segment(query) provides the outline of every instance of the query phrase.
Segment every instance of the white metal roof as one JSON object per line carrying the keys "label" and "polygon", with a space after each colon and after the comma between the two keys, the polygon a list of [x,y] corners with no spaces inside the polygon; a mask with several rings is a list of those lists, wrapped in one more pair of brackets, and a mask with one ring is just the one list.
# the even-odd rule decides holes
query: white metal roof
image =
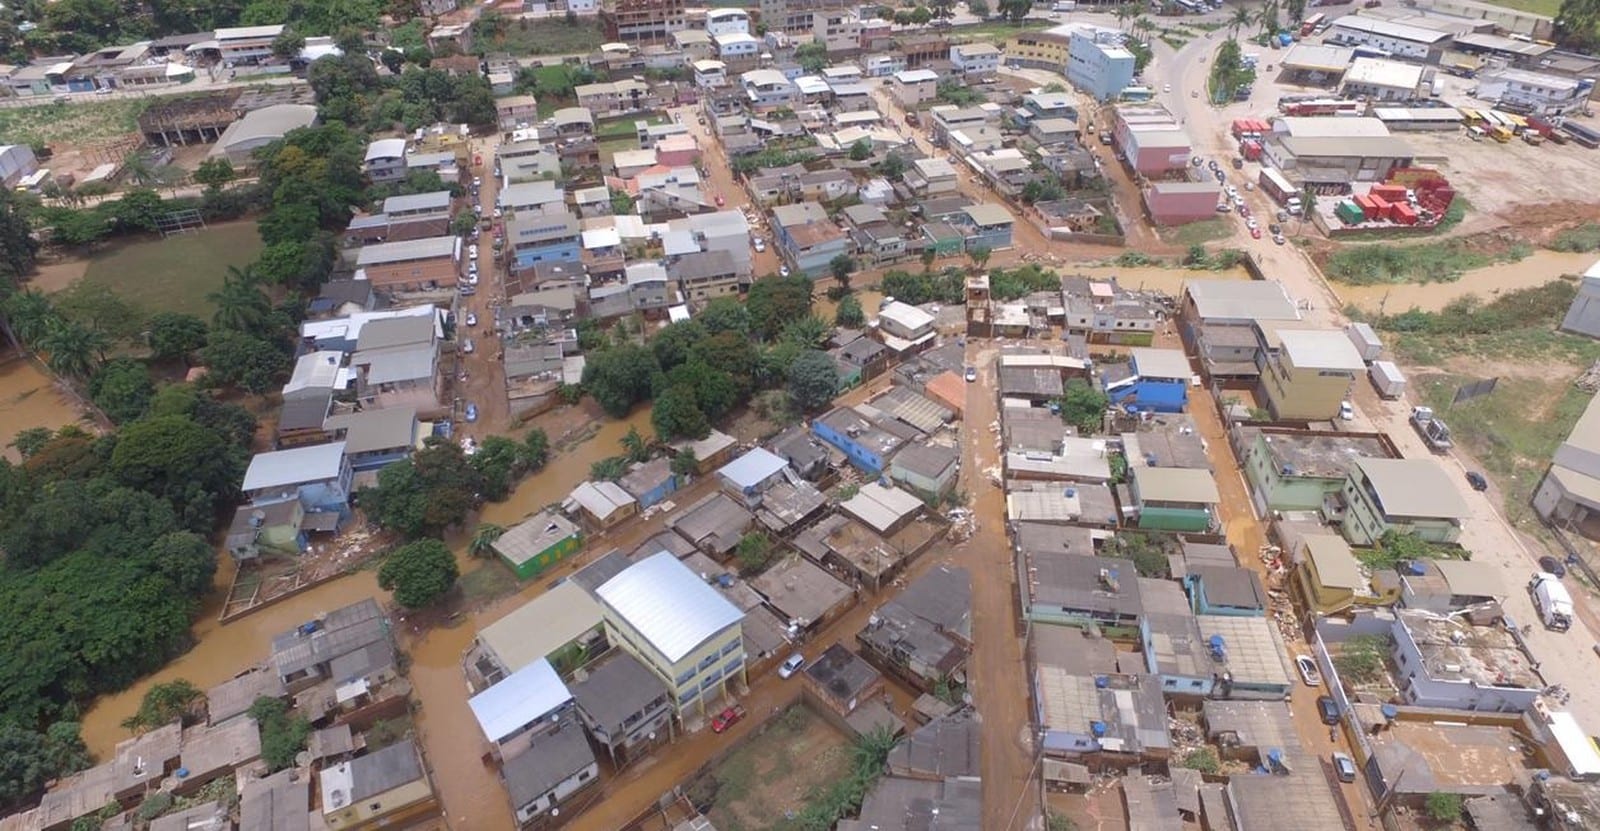
{"label": "white metal roof", "polygon": [[910,84],[928,81],[937,81],[939,77],[937,73],[932,70],[926,69],[918,69],[916,70],[907,70],[895,73],[893,77],[896,81],[906,84]]}
{"label": "white metal roof", "polygon": [[1361,57],[1355,59],[1342,77],[1345,84],[1361,84],[1393,88],[1414,90],[1420,83],[1424,69],[1419,65],[1368,57]]}
{"label": "white metal roof", "polygon": [[343,339],[353,342],[358,341],[361,331],[367,323],[378,320],[404,317],[434,315],[435,321],[436,337],[442,337],[442,331],[438,319],[438,311],[435,307],[424,305],[398,309],[355,313],[347,317],[327,320],[303,322],[301,326],[301,337],[313,340]]}
{"label": "white metal roof", "polygon": [[546,657],[601,624],[602,614],[598,603],[577,583],[568,581],[535,598],[479,632],[478,639],[510,671],[514,672]]}
{"label": "white metal roof", "polygon": [[298,358],[290,380],[281,390],[286,394],[309,388],[343,388],[348,384],[349,372],[343,365],[345,353],[335,350],[328,350],[306,353]]}
{"label": "white metal roof", "polygon": [[406,141],[402,138],[392,138],[375,140],[369,143],[365,156],[365,161],[370,162],[378,159],[391,158],[404,158],[406,149]]}
{"label": "white metal roof", "polygon": [[783,469],[787,463],[784,459],[761,447],[756,447],[719,469],[718,474],[728,479],[741,488],[753,487]]}
{"label": "white metal roof", "polygon": [[1470,515],[1470,510],[1453,479],[1438,462],[1431,458],[1387,459],[1359,457],[1352,460],[1366,475],[1385,514],[1395,517],[1438,518],[1464,518]]}
{"label": "white metal roof", "polygon": [[933,315],[916,306],[898,301],[892,301],[879,310],[879,317],[888,319],[911,332],[933,324],[935,320]]}
{"label": "white metal roof", "polygon": [[547,659],[540,658],[470,699],[468,704],[488,741],[497,743],[571,700],[571,694]]}
{"label": "white metal roof", "polygon": [[708,639],[743,619],[743,613],[668,551],[661,551],[632,565],[599,587],[596,592],[601,601],[650,643],[668,661],[675,663],[691,653]]}
{"label": "white metal roof", "polygon": [[1253,320],[1298,320],[1300,315],[1283,285],[1276,281],[1208,279],[1186,280],[1185,288],[1202,320],[1220,319]]}
{"label": "white metal roof", "polygon": [[253,457],[247,469],[241,489],[246,491],[325,480],[337,477],[340,471],[346,444],[340,442],[262,453]]}
{"label": "white metal roof", "polygon": [[621,489],[616,483],[604,481],[598,483],[585,481],[572,491],[569,498],[600,519],[604,519],[620,508],[637,500]]}
{"label": "white metal roof", "polygon": [[1345,332],[1334,330],[1291,330],[1281,329],[1277,332],[1282,349],[1297,369],[1310,369],[1359,372],[1365,368],[1365,362]]}
{"label": "white metal roof", "polygon": [[841,504],[841,508],[876,531],[882,533],[904,517],[915,513],[924,507],[922,501],[905,491],[876,482],[862,486],[854,497]]}
{"label": "white metal roof", "polygon": [[1429,44],[1441,41],[1449,37],[1449,33],[1379,19],[1351,14],[1332,21],[1335,27],[1403,40]]}
{"label": "white metal roof", "polygon": [[1186,380],[1194,373],[1183,350],[1142,347],[1132,349],[1132,358],[1141,376],[1156,378],[1174,378]]}

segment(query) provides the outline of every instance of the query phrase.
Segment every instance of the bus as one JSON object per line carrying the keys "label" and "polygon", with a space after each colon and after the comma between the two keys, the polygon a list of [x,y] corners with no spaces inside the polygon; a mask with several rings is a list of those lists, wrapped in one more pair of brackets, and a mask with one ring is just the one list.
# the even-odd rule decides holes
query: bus
{"label": "bus", "polygon": [[1299,31],[1300,37],[1306,37],[1312,34],[1326,19],[1326,15],[1322,13],[1316,13],[1303,20]]}

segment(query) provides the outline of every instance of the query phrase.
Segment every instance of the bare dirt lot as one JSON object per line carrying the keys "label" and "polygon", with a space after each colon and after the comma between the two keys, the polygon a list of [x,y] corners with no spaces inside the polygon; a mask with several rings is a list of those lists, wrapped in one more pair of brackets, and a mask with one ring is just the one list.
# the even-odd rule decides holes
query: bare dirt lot
{"label": "bare dirt lot", "polygon": [[800,811],[814,790],[819,790],[849,774],[850,748],[847,737],[803,704],[795,704],[768,724],[693,785],[690,792],[697,797],[712,794],[713,805],[708,816],[723,831],[749,831],[785,827],[785,818]]}
{"label": "bare dirt lot", "polygon": [[1591,212],[1600,188],[1600,158],[1595,151],[1574,144],[1531,146],[1517,139],[1505,145],[1489,140],[1470,141],[1464,132],[1420,132],[1399,134],[1414,149],[1419,164],[1437,168],[1451,180],[1452,186],[1474,206],[1461,227],[1468,229],[1488,227],[1493,219],[1512,224],[1531,224],[1529,212],[1560,207],[1557,203],[1585,203]]}

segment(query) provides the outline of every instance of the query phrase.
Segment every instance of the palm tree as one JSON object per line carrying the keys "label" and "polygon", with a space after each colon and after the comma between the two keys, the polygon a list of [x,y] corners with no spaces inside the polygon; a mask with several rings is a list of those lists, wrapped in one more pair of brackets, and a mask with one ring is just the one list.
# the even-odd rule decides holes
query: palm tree
{"label": "palm tree", "polygon": [[270,301],[259,289],[260,278],[255,275],[252,264],[241,269],[229,265],[222,288],[208,295],[207,299],[217,306],[212,322],[218,327],[245,332],[252,331],[263,322],[271,310]]}
{"label": "palm tree", "polygon": [[31,290],[25,290],[13,294],[5,303],[4,312],[10,323],[12,331],[21,342],[32,347],[48,332],[52,321],[59,318],[47,298],[41,293]]}
{"label": "palm tree", "polygon": [[46,354],[45,364],[55,373],[80,380],[87,379],[104,359],[104,353],[109,344],[103,335],[73,323],[57,318],[43,337],[38,341],[38,349]]}
{"label": "palm tree", "polygon": [[140,152],[128,155],[124,160],[124,175],[137,186],[147,187],[159,180],[158,172],[147,154]]}
{"label": "palm tree", "polygon": [[1123,3],[1116,6],[1113,12],[1118,24],[1118,28],[1122,28],[1124,23],[1128,20],[1134,17],[1137,13],[1136,7],[1130,3]]}
{"label": "palm tree", "polygon": [[934,18],[939,19],[945,19],[951,17],[953,13],[954,0],[929,0],[929,9]]}
{"label": "palm tree", "polygon": [[1150,33],[1154,30],[1154,23],[1146,16],[1140,15],[1133,20],[1131,28],[1136,35],[1142,34],[1144,39],[1148,41]]}
{"label": "palm tree", "polygon": [[1279,5],[1277,0],[1267,0],[1258,14],[1258,21],[1261,26],[1262,35],[1274,35],[1279,27]]}
{"label": "palm tree", "polygon": [[1236,7],[1234,12],[1227,25],[1229,29],[1231,38],[1237,39],[1238,33],[1241,29],[1248,27],[1253,23],[1256,17],[1249,9],[1242,7]]}
{"label": "palm tree", "polygon": [[981,271],[989,260],[992,253],[991,249],[986,246],[981,245],[968,249],[967,255],[973,266],[975,271]]}
{"label": "palm tree", "polygon": [[491,523],[483,523],[478,526],[473,535],[468,547],[469,552],[472,556],[485,558],[493,556],[493,544],[505,533],[506,529],[499,525]]}
{"label": "palm tree", "polygon": [[626,456],[630,462],[640,462],[648,459],[650,452],[649,444],[636,427],[630,427],[629,431],[620,440]]}

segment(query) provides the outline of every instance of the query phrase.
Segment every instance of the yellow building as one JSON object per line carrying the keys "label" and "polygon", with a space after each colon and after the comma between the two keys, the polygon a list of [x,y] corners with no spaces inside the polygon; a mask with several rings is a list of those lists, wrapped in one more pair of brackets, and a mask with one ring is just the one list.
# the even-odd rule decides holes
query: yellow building
{"label": "yellow building", "polygon": [[417,748],[411,740],[406,739],[377,751],[322,770],[320,774],[321,800],[324,822],[332,831],[406,825],[411,821],[439,814],[438,803]]}
{"label": "yellow building", "polygon": [[1328,534],[1310,534],[1302,537],[1295,575],[1303,603],[1312,612],[1323,615],[1338,614],[1356,605],[1373,606],[1393,605],[1399,598],[1398,575],[1391,570],[1380,571],[1369,577],[1364,573],[1346,541],[1339,536]]}
{"label": "yellow building", "polygon": [[[1354,380],[1365,372],[1365,363],[1347,335],[1339,330],[1266,330],[1261,333],[1269,339],[1268,348],[1257,352],[1261,391],[1275,420],[1324,420],[1334,418],[1349,394]],[[1275,337],[1279,341],[1276,350],[1270,349],[1270,338]]]}
{"label": "yellow building", "polygon": [[1035,31],[1013,35],[1004,42],[1001,61],[1003,65],[1042,69],[1063,72],[1068,60],[1069,35],[1046,31]]}
{"label": "yellow building", "polygon": [[689,713],[704,713],[729,679],[745,679],[745,657],[742,642],[743,613],[667,550],[634,563],[595,590],[602,607],[609,640],[635,656],[667,685],[680,718]]}

